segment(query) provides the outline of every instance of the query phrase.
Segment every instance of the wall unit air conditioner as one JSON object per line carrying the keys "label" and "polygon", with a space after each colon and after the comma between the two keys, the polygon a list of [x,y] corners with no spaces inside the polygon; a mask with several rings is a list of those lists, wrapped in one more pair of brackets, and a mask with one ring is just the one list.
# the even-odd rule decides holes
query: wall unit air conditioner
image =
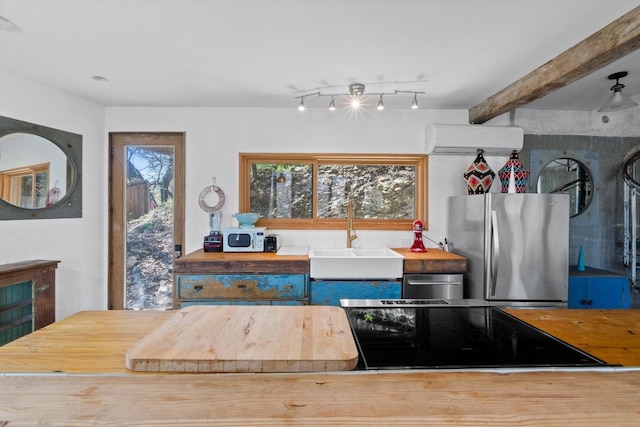
{"label": "wall unit air conditioner", "polygon": [[512,126],[463,125],[447,125],[433,124],[426,127],[426,154],[447,154],[451,155],[476,154],[478,149],[482,148],[486,155],[508,155],[514,150],[518,151],[522,149],[524,136],[523,128]]}

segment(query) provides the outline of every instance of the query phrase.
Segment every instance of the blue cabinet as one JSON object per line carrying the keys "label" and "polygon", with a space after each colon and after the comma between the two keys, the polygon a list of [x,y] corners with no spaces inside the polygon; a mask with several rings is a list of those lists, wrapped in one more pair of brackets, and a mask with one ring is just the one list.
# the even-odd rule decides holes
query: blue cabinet
{"label": "blue cabinet", "polygon": [[192,305],[213,304],[240,304],[267,305],[309,305],[309,276],[305,274],[203,274],[195,275],[177,274],[177,298],[180,308]]}
{"label": "blue cabinet", "polygon": [[340,299],[397,299],[401,297],[401,281],[383,280],[374,281],[366,280],[310,280],[310,303],[313,305],[329,305],[340,306]]}
{"label": "blue cabinet", "polygon": [[630,308],[630,290],[628,278],[622,275],[607,271],[587,267],[585,272],[576,271],[575,267],[571,267],[569,275],[568,304],[568,308],[611,309]]}

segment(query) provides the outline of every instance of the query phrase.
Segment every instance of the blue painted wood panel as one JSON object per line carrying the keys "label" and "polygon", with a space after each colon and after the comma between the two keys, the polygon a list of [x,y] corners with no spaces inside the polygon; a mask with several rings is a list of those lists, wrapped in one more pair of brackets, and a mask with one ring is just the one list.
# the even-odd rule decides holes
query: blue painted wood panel
{"label": "blue painted wood panel", "polygon": [[211,299],[231,298],[236,299],[258,299],[305,298],[307,294],[308,275],[270,275],[240,274],[236,275],[178,275],[178,297],[182,299],[202,298]]}
{"label": "blue painted wood panel", "polygon": [[299,305],[308,304],[309,286],[309,276],[305,274],[214,274],[210,275],[177,275],[177,289],[180,308],[190,305],[206,304],[263,305]]}
{"label": "blue painted wood panel", "polygon": [[340,299],[397,299],[401,297],[401,281],[365,281],[367,280],[358,281],[310,280],[310,303],[313,305],[329,305],[340,306]]}
{"label": "blue painted wood panel", "polygon": [[33,281],[25,281],[7,286],[0,287],[0,346],[33,332]]}
{"label": "blue painted wood panel", "polygon": [[186,300],[181,302],[179,308],[182,308],[195,305],[280,305],[295,306],[308,305],[308,300],[240,300],[236,299],[230,300],[208,300],[205,299],[201,300]]}

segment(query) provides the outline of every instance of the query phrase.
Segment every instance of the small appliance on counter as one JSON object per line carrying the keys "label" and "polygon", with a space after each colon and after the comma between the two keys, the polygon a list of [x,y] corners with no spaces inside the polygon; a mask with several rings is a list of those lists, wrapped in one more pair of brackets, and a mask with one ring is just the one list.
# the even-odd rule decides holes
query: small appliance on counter
{"label": "small appliance on counter", "polygon": [[422,238],[423,228],[423,223],[419,220],[414,220],[413,225],[414,241],[410,249],[411,252],[428,252],[424,245]]}
{"label": "small appliance on counter", "polygon": [[223,231],[223,252],[264,252],[265,248],[265,241],[266,227],[241,228],[228,228]]}
{"label": "small appliance on counter", "polygon": [[222,252],[223,248],[223,236],[220,229],[221,215],[223,214],[220,212],[210,212],[209,224],[210,230],[209,235],[205,236],[204,239],[203,248],[204,252]]}
{"label": "small appliance on counter", "polygon": [[278,252],[278,251],[280,247],[277,235],[275,234],[270,234],[265,237],[264,250],[265,252],[274,253]]}
{"label": "small appliance on counter", "polygon": [[223,237],[221,231],[212,231],[209,235],[205,236],[204,239],[203,248],[204,252],[222,252],[223,248],[223,241],[222,243]]}
{"label": "small appliance on counter", "polygon": [[238,221],[239,225],[237,228],[228,228],[223,231],[223,248],[224,252],[265,252],[265,245],[266,227],[255,227],[255,224],[260,217],[259,213],[237,213],[232,216]]}
{"label": "small appliance on counter", "polygon": [[[222,214],[221,210],[225,202],[225,195],[222,189],[215,185],[216,178],[214,176],[212,185],[204,188],[199,195],[199,204],[202,209],[209,214],[209,226],[210,230],[209,235],[204,237],[203,248],[204,252],[221,252],[223,248],[222,235],[220,228]],[[213,203],[216,201],[217,196],[217,203]]]}

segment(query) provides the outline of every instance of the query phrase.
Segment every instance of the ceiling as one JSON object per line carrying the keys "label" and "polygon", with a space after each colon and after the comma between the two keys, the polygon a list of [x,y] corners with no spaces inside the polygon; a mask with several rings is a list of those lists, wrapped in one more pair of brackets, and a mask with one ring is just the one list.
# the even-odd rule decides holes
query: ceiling
{"label": "ceiling", "polygon": [[[571,0],[203,0],[0,0],[0,15],[20,27],[22,32],[0,31],[0,68],[106,106],[296,107],[296,96],[318,91],[346,93],[350,82],[365,83],[365,93],[401,90],[426,92],[418,97],[421,108],[469,109],[636,7],[640,1]],[[525,108],[597,110],[611,94],[607,75],[617,71],[630,71],[623,81],[626,95],[640,94],[640,55],[634,53],[564,88],[529,104]],[[387,108],[409,108],[412,93],[384,98]],[[323,97],[305,98],[306,107],[326,108],[329,100]],[[95,82],[90,76],[105,76],[110,82]]]}

